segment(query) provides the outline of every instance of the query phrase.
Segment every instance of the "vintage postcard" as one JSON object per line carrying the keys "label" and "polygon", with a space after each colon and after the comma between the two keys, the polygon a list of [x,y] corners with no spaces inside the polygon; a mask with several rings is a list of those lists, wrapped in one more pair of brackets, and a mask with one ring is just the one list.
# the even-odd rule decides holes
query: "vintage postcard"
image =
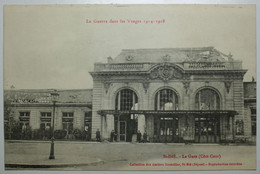
{"label": "vintage postcard", "polygon": [[236,4],[222,5],[121,5],[4,5],[4,57],[3,61],[4,73],[4,163],[6,171],[17,170],[50,170],[103,171],[213,171],[256,170],[257,109],[256,92],[256,5],[240,5]]}

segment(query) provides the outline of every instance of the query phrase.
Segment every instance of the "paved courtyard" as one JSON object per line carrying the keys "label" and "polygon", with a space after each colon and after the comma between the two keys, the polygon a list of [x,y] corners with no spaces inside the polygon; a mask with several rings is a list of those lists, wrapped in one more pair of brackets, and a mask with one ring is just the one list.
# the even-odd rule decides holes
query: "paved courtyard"
{"label": "paved courtyard", "polygon": [[80,142],[58,141],[55,142],[55,160],[50,160],[48,159],[50,151],[50,142],[24,141],[5,141],[5,162],[7,170],[28,169],[65,170],[208,170],[231,169],[255,169],[256,163],[256,146],[237,145],[201,144],[195,144],[187,145],[183,144],[139,143],[135,144],[129,143],[108,143],[86,142]]}

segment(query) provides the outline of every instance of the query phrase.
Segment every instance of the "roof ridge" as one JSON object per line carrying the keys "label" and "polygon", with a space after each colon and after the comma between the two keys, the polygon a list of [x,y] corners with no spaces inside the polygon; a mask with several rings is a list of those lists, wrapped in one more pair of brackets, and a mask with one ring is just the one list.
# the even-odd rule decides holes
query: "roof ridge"
{"label": "roof ridge", "polygon": [[187,51],[194,50],[192,51],[201,50],[211,50],[215,48],[212,46],[208,46],[210,47],[188,47],[172,48],[151,48],[135,49],[122,49],[122,51],[151,51],[155,50],[153,51],[164,50],[174,50]]}

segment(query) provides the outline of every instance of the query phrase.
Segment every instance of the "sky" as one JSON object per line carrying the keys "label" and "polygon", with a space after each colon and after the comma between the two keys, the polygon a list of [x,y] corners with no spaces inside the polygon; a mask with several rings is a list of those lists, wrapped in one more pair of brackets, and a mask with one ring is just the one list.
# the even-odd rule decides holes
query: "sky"
{"label": "sky", "polygon": [[[203,47],[212,46],[218,50],[226,54],[232,53],[234,60],[243,60],[243,69],[248,69],[243,81],[251,81],[252,76],[256,77],[256,30],[255,7],[252,5],[141,5],[137,6],[111,5],[47,5],[43,6],[27,5],[14,6],[4,6],[4,89],[9,89],[12,85],[17,89],[86,89],[93,88],[92,78],[89,73],[94,70],[94,62],[105,62],[110,55],[113,58],[117,56],[122,49],[167,48]],[[132,20],[165,20],[165,22],[160,24],[128,23],[127,19]],[[94,23],[94,20],[111,20],[125,20],[125,23]],[[87,19],[93,23],[86,23]]]}

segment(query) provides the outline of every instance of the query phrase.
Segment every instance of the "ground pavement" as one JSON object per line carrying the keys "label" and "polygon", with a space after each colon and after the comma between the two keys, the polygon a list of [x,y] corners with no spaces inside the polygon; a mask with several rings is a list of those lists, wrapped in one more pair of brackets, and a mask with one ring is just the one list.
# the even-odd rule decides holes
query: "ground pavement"
{"label": "ground pavement", "polygon": [[190,145],[171,143],[138,143],[116,142],[112,143],[106,142],[86,142],[64,141],[55,141],[55,160],[50,160],[48,159],[50,151],[50,142],[44,141],[5,141],[5,164],[7,170],[22,169],[30,169],[67,170],[208,170],[231,169],[255,169],[256,163],[256,146],[240,145],[232,144],[228,145],[210,144],[188,144]]}

